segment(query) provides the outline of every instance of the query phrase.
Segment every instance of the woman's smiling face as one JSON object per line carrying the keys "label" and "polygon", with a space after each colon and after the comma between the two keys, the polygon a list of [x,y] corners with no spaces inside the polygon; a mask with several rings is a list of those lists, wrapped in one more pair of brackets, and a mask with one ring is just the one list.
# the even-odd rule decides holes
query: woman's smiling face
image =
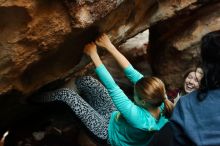
{"label": "woman's smiling face", "polygon": [[190,72],[186,78],[185,79],[184,85],[184,89],[186,93],[189,93],[199,88],[200,82],[203,76],[203,72],[202,72],[201,68],[197,68],[196,71]]}

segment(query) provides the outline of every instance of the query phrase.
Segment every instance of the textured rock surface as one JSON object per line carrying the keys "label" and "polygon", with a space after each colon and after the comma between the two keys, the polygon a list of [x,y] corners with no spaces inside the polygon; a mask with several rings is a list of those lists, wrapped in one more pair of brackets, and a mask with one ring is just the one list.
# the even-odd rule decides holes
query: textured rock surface
{"label": "textured rock surface", "polygon": [[[58,50],[60,44],[64,42],[67,36],[71,31],[68,14],[66,12],[61,2],[57,1],[50,2],[41,0],[39,1],[24,0],[12,1],[8,0],[0,2],[0,20],[1,18],[0,27],[1,31],[0,36],[0,86],[1,95],[2,94],[9,91],[13,89],[20,91],[24,93],[29,93],[38,87],[46,83],[47,82],[55,79],[54,77],[58,76],[55,68],[53,68],[55,62],[51,62],[53,59],[48,59],[52,53],[56,53]],[[51,74],[47,70],[52,70],[55,72]],[[55,60],[60,59],[53,56]],[[50,69],[46,69],[50,67]],[[59,67],[56,69],[60,69]]]}
{"label": "textured rock surface", "polygon": [[85,28],[91,25],[96,21],[99,20],[105,16],[110,12],[119,6],[124,0],[83,0],[75,1],[69,0],[65,0],[65,3],[68,9],[69,13],[71,17],[72,27],[77,28]]}
{"label": "textured rock surface", "polygon": [[44,85],[60,78],[65,78],[70,70],[78,63],[82,55],[82,49],[85,44],[96,36],[98,32],[107,32],[110,36],[112,41],[116,44],[122,42],[147,28],[151,25],[159,21],[164,20],[175,15],[176,12],[192,4],[195,0],[189,1],[161,1],[131,0],[121,1],[117,0],[105,1],[98,0],[90,1],[72,1],[68,0],[62,1],[57,0],[53,1],[37,0],[19,0],[15,1],[9,0],[0,1],[1,20],[0,27],[3,33],[0,34],[0,42],[1,46],[0,53],[0,94],[6,93],[12,90],[18,91],[25,95],[29,95]]}

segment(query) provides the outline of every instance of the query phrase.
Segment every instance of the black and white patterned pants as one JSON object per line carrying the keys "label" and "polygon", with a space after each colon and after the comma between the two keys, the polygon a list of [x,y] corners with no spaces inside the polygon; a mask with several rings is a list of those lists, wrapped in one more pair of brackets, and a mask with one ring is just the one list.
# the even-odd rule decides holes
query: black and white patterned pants
{"label": "black and white patterned pants", "polygon": [[67,88],[58,89],[54,91],[50,92],[47,93],[43,95],[43,101],[46,102],[57,101],[61,101],[67,104],[73,111],[76,115],[91,132],[99,138],[106,141],[108,133],[107,128],[108,130],[108,125],[111,113],[116,110],[111,98],[108,93],[106,88],[97,80],[90,76],[85,76],[76,80],[76,82],[77,88],[82,96],[82,97],[72,90]]}

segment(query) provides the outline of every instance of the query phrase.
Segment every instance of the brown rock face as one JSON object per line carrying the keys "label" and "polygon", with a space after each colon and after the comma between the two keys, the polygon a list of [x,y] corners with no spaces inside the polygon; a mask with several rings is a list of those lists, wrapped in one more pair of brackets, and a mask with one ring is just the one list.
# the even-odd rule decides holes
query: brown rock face
{"label": "brown rock face", "polygon": [[[36,87],[45,83],[52,80],[52,75],[41,74],[46,70],[41,70],[44,68],[35,68],[31,74],[29,72],[34,65],[58,50],[59,45],[64,42],[66,37],[71,31],[71,29],[68,16],[61,2],[55,1],[49,3],[45,1],[8,1],[0,2],[0,20],[1,18],[0,27],[1,30],[0,39],[0,90],[2,94],[13,89],[27,93],[33,91]],[[44,66],[45,63],[42,64]]]}
{"label": "brown rock face", "polygon": [[122,0],[84,0],[74,1],[68,0],[62,1],[56,0],[52,1],[38,0],[19,0],[15,1],[9,0],[0,2],[1,20],[0,25],[2,32],[0,36],[0,93],[1,95],[12,90],[18,91],[24,95],[29,95],[46,84],[59,79],[63,79],[70,74],[79,68],[74,68],[80,61],[82,54],[82,49],[85,44],[95,38],[99,32],[107,32],[113,42],[117,45],[141,31],[158,22],[169,18],[175,16],[177,12],[191,5],[196,0],[184,1],[170,1]]}
{"label": "brown rock face", "polygon": [[119,6],[119,4],[123,2],[124,0],[83,0],[74,1],[70,0],[65,0],[65,3],[68,9],[70,15],[72,19],[71,18],[72,26],[75,28],[85,28],[91,25],[96,21],[99,20],[104,17],[110,12]]}

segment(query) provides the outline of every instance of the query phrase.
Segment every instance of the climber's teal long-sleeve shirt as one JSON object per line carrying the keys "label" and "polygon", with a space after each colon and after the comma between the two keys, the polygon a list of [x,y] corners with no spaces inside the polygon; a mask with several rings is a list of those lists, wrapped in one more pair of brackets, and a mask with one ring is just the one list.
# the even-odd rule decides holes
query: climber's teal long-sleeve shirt
{"label": "climber's teal long-sleeve shirt", "polygon": [[[156,120],[147,110],[134,104],[125,94],[115,82],[112,77],[103,64],[96,68],[96,73],[99,77],[102,82],[107,89],[109,94],[118,110],[112,113],[109,123],[108,132],[109,140],[112,146],[145,146],[149,143],[153,136],[154,131],[162,128],[168,120],[161,114],[160,119]],[[141,74],[130,65],[124,71],[125,74],[132,83],[134,84],[144,76]],[[164,103],[161,107],[161,112],[164,107]],[[118,116],[121,114],[123,116]]]}

